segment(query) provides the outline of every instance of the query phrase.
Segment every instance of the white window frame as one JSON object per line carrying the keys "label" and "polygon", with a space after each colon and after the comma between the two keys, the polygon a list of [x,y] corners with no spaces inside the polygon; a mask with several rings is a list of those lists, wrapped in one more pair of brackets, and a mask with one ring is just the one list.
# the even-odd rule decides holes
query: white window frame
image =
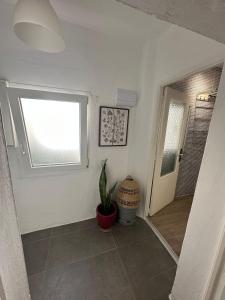
{"label": "white window frame", "polygon": [[[87,110],[88,96],[84,95],[63,93],[35,90],[15,88],[7,88],[8,92],[8,96],[14,122],[18,143],[18,157],[20,164],[21,171],[23,171],[23,175],[36,175],[50,174],[60,172],[65,172],[69,170],[83,169],[88,167],[87,142]],[[32,166],[30,154],[28,138],[27,137],[23,114],[21,103],[21,98],[48,100],[60,101],[71,102],[79,103],[80,111],[80,151],[81,159],[80,163],[69,164],[55,164],[43,166]]]}

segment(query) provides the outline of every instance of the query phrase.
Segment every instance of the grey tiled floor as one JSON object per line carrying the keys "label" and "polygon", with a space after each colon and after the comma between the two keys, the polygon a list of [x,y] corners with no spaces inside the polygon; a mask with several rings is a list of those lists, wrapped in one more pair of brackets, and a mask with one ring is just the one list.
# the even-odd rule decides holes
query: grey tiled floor
{"label": "grey tiled floor", "polygon": [[23,243],[32,300],[153,300],[167,300],[172,287],[176,269],[175,263],[146,223],[139,218],[134,225],[128,227],[116,224],[111,232],[107,233],[101,232],[97,226],[95,219],[85,221],[27,234],[22,236]]}

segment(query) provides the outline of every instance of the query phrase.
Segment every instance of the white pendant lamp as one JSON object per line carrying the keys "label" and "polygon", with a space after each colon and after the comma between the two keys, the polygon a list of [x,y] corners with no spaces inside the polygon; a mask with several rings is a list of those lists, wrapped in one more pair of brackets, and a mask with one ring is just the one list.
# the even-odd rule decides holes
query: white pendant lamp
{"label": "white pendant lamp", "polygon": [[48,0],[19,0],[16,5],[14,13],[13,27],[14,31],[18,38],[30,46],[36,49],[47,52],[53,53],[62,52],[65,48],[65,43],[62,34],[59,20],[53,8]]}

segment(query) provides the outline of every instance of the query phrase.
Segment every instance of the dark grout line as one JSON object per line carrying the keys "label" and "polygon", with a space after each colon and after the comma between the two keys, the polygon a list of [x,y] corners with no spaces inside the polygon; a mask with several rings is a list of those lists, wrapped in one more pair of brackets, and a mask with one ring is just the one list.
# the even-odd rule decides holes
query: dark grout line
{"label": "dark grout line", "polygon": [[163,270],[155,275],[149,278],[149,280],[151,280],[158,277],[162,274],[166,272],[168,272],[174,269],[176,269],[176,268],[174,265],[173,267],[167,268]]}
{"label": "dark grout line", "polygon": [[[60,264],[55,266],[47,267],[42,271],[44,272],[48,272],[48,270],[55,269],[59,268],[63,266],[67,266],[81,262],[91,259],[96,257],[110,252],[117,251],[117,248],[111,248],[109,249],[108,249],[97,254],[94,254],[81,259],[68,262]],[[42,272],[39,272],[35,274],[41,273]],[[33,273],[32,275],[34,275]]]}
{"label": "dark grout line", "polygon": [[[79,229],[68,232],[56,234],[52,234],[47,237],[34,240],[28,241],[24,242],[22,238],[22,241],[23,245],[27,245],[28,244],[37,242],[49,239],[56,238],[56,237],[69,235],[77,232],[81,232],[87,230],[89,230],[96,227],[91,226],[90,227]],[[113,228],[112,231],[106,232],[103,234],[111,234],[113,238],[115,246],[118,247],[119,247],[119,246],[115,237],[113,233]],[[55,227],[51,228],[54,229],[54,228]],[[95,228],[99,229],[98,228],[98,227]]]}
{"label": "dark grout line", "polygon": [[49,237],[48,248],[47,253],[44,265],[44,272],[47,268],[47,265],[50,253],[51,240]]}
{"label": "dark grout line", "polygon": [[115,249],[118,249],[118,247],[116,239],[114,235],[113,236],[113,231],[111,231],[111,235],[114,243]]}
{"label": "dark grout line", "polygon": [[[95,223],[94,225],[98,224],[97,223],[96,218],[91,218],[81,221],[70,223],[62,225],[58,225],[58,226],[51,227],[52,233],[50,234],[53,234],[53,230],[57,228],[61,228],[73,225],[74,224],[84,223],[92,221],[92,220],[96,222]],[[94,226],[92,225],[94,224],[91,224],[87,225],[87,227],[73,230],[70,231],[73,232],[79,230],[83,230],[88,229]]]}
{"label": "dark grout line", "polygon": [[[46,228],[51,230],[50,231],[50,232],[48,237],[42,238],[37,239],[29,241],[23,241],[23,235],[21,235],[21,238],[24,245],[29,244],[27,243],[32,243],[44,240],[49,239],[56,237],[61,236],[72,234],[76,232],[80,232],[91,228],[96,228],[92,225],[89,226],[85,228],[82,228],[69,231],[69,232],[54,234],[53,231],[55,228],[60,227],[58,226],[50,228]],[[74,223],[70,223],[70,224],[63,225],[61,226],[66,226],[71,224],[75,224]],[[30,233],[27,234],[32,234],[32,232]],[[34,232],[33,233],[37,232],[36,231]],[[43,230],[45,230],[44,228]],[[25,233],[24,235],[26,235]]]}
{"label": "dark grout line", "polygon": [[[76,229],[72,230],[68,232],[62,233],[57,233],[55,234],[53,233],[55,228],[67,226],[78,223],[83,222],[85,222],[91,220],[95,220],[95,218],[91,218],[83,221],[81,221],[57,226],[39,230],[32,232],[24,234],[21,234],[21,237],[22,241],[23,241],[22,237],[28,234],[34,234],[37,232],[44,230],[50,230],[49,236],[44,238],[37,239],[30,241],[23,242],[24,245],[25,244],[36,242],[43,240],[50,239],[48,238],[55,237],[70,234],[76,232],[78,232],[92,228],[93,228],[96,226],[98,227],[97,223],[93,225],[94,224],[91,224],[84,228]],[[111,232],[113,236],[113,228],[115,225],[112,227],[112,231]],[[144,219],[143,221],[147,223]],[[137,220],[139,219],[137,216]]]}
{"label": "dark grout line", "polygon": [[[29,282],[29,278],[31,278],[33,276],[40,274],[42,274],[42,278],[40,288],[40,298],[37,299],[42,299],[42,295],[44,291],[43,286],[44,288],[45,279],[47,275],[46,273],[47,273],[45,270],[44,271],[32,274],[33,275],[28,275],[28,284]],[[30,285],[29,283],[29,287],[30,289]]]}
{"label": "dark grout line", "polygon": [[53,238],[61,236],[63,236],[71,234],[78,232],[81,232],[85,230],[90,230],[91,228],[95,228],[93,227],[88,227],[86,228],[78,229],[68,232],[63,233],[53,234],[50,236],[49,237],[49,238]]}
{"label": "dark grout line", "polygon": [[39,239],[30,241],[25,241],[27,242],[23,241],[23,240],[21,237],[23,246],[24,247],[29,244],[39,242],[41,241],[50,239],[50,235],[49,237]]}
{"label": "dark grout line", "polygon": [[[138,244],[142,242],[150,239],[150,237],[145,237],[143,238],[132,241],[129,242],[129,243],[119,246],[118,244],[117,247],[119,249],[124,248],[129,246],[133,246],[134,244]],[[163,247],[164,248],[165,248],[164,245],[162,245]],[[162,244],[161,242],[159,243]]]}
{"label": "dark grout line", "polygon": [[[158,273],[150,277],[149,276],[149,280],[151,280],[159,276],[163,273],[169,271],[173,269],[177,269],[177,265],[176,264],[173,266],[171,266],[162,270]],[[120,256],[122,262],[125,268],[126,270],[126,267],[124,263],[123,262],[123,260],[119,252],[119,249],[124,247],[123,245],[122,247],[120,247],[118,248],[118,252]],[[146,238],[138,241],[135,241],[138,243],[142,241],[147,240]],[[124,246],[126,247],[127,246],[129,245]],[[128,277],[129,277],[129,276],[127,273]]]}
{"label": "dark grout line", "polygon": [[172,266],[174,267],[164,268],[166,269],[162,270],[158,273],[153,276],[149,277],[149,281],[154,279],[158,277],[162,274],[171,270],[176,269],[176,266]]}
{"label": "dark grout line", "polygon": [[120,254],[118,248],[117,250],[121,264],[124,271],[126,275],[129,285],[130,288],[134,297],[134,300],[136,300],[136,296],[133,288],[133,285],[128,274],[126,267]]}
{"label": "dark grout line", "polygon": [[42,271],[41,271],[31,274],[27,274],[27,277],[30,278],[33,276],[41,274],[47,272],[44,270]]}
{"label": "dark grout line", "polygon": [[114,242],[115,245],[118,250],[119,246],[117,242],[115,235],[114,237],[113,228],[112,231],[111,231]]}
{"label": "dark grout line", "polygon": [[51,226],[50,231],[49,238],[50,236],[51,238],[52,234],[54,227],[52,227]]}
{"label": "dark grout line", "polygon": [[[91,218],[83,221],[71,223],[63,225],[53,227],[49,228],[43,229],[36,231],[28,233],[27,234],[36,234],[34,233],[39,231],[46,230],[50,230],[50,232],[48,236],[44,238],[41,238],[29,241],[23,241],[22,237],[26,235],[26,234],[22,234],[21,237],[22,241],[24,245],[30,243],[32,243],[44,240],[49,239],[60,236],[68,235],[76,232],[80,232],[88,229],[95,228],[95,226],[98,228],[97,222],[96,224],[91,224],[84,228],[80,228],[76,229],[63,233],[55,233],[54,235],[54,229],[60,227],[65,227],[69,225],[78,223],[83,222],[90,221],[88,220],[93,220],[96,218]],[[112,233],[114,239],[117,247],[118,246],[119,248],[119,246],[116,239],[114,235],[113,229],[115,225],[114,225],[109,233]],[[143,221],[145,221],[144,219]],[[147,225],[147,222],[146,223]]]}

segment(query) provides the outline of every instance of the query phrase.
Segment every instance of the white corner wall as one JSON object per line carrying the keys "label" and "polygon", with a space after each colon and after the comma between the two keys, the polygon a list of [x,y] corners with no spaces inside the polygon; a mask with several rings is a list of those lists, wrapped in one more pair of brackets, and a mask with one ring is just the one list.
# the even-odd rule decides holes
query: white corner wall
{"label": "white corner wall", "polygon": [[195,194],[190,216],[183,245],[175,281],[172,293],[175,299],[190,300],[188,299],[197,300],[206,299],[206,294],[209,300],[218,300],[207,295],[209,280],[212,275],[216,257],[219,252],[220,243],[224,234],[225,222],[225,191],[224,187],[225,177],[225,141],[224,137],[225,127],[224,117],[225,113],[225,70],[223,70],[218,94],[211,122],[207,141],[200,171]]}
{"label": "white corner wall", "polygon": [[[88,147],[90,163],[89,168],[53,176],[40,176],[25,178],[20,177],[19,167],[15,158],[15,150],[9,148],[10,160],[16,204],[21,232],[25,233],[49,227],[78,221],[94,217],[97,203],[99,203],[98,182],[100,172],[101,160],[108,158],[109,182],[123,179],[127,175],[128,159],[128,147],[98,147],[99,105],[114,105],[114,97],[116,88],[121,87],[136,90],[139,82],[139,74],[143,44],[130,39],[126,40],[76,26],[64,24],[66,39],[69,44],[66,51],[57,55],[50,55],[25,48],[22,53],[17,49],[13,50],[10,44],[5,46],[8,57],[1,64],[2,76],[12,81],[38,85],[53,86],[60,88],[71,88],[76,90],[89,91],[94,96],[89,99],[88,109],[89,119],[89,138]],[[131,133],[129,130],[128,141],[129,146]],[[131,113],[130,124],[132,123],[132,111]]]}
{"label": "white corner wall", "polygon": [[10,175],[4,135],[2,124],[2,117],[0,111],[0,255],[1,259],[0,266],[0,300],[26,300],[30,299],[28,283],[23,253],[22,244],[18,227],[15,206]]}
{"label": "white corner wall", "polygon": [[141,185],[142,189],[142,205],[138,213],[144,217],[148,214],[148,210],[150,197],[155,155],[157,132],[157,122],[160,112],[160,87],[179,79],[194,71],[206,68],[211,65],[223,60],[225,56],[225,45],[222,44],[177,26],[171,26],[156,42],[156,46],[155,50],[149,45],[149,49],[146,47],[144,52],[139,86],[140,90],[140,97],[138,105],[134,112],[134,118],[132,144],[132,148],[129,148],[129,167],[130,173],[134,174]]}
{"label": "white corner wall", "polygon": [[151,115],[154,105],[152,102],[152,94],[154,89],[155,75],[156,47],[152,47],[152,44],[157,45],[157,38],[156,40],[147,42],[143,49],[143,53],[141,67],[138,92],[139,96],[137,105],[133,111],[133,121],[131,125],[131,130],[130,145],[128,155],[128,173],[134,177],[139,182],[141,193],[141,203],[138,212],[139,216],[143,217],[144,207],[145,207],[146,187],[148,172],[150,168],[151,153],[153,153],[152,147],[154,134],[151,130],[154,124]]}
{"label": "white corner wall", "polygon": [[[176,300],[203,300],[206,288],[213,262],[224,225],[225,205],[224,203],[225,193],[224,187],[225,175],[224,169],[225,165],[224,157],[225,147],[225,141],[222,137],[225,131],[224,125],[225,105],[225,75],[223,71],[223,76],[210,131],[196,192],[192,210],[187,229],[187,234],[183,246],[181,256],[179,261],[177,274],[171,297]],[[134,141],[136,140],[134,151],[130,150],[129,162],[129,166],[132,166],[132,171],[140,182],[143,188],[143,196],[146,201],[140,213],[143,216],[148,213],[151,186],[155,153],[157,126],[157,119],[160,113],[159,104],[160,87],[177,80],[192,72],[203,69],[224,60],[225,54],[225,46],[202,36],[183,29],[179,27],[173,26],[158,41],[156,51],[154,56],[154,78],[143,67],[143,71],[148,77],[143,77],[141,83],[144,90],[141,98],[135,113],[136,124]],[[149,64],[150,69],[153,66]]]}

